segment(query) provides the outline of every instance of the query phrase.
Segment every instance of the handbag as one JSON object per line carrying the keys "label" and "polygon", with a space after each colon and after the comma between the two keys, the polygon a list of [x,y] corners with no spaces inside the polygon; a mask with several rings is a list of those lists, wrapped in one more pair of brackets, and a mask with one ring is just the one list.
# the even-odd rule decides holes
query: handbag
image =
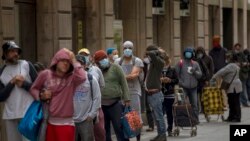
{"label": "handbag", "polygon": [[36,101],[36,100],[32,102],[32,103],[29,107],[25,114],[25,115],[22,119],[18,125],[18,129],[21,134],[28,139],[32,141],[37,141],[38,137],[38,135],[41,123],[43,119],[43,115],[42,104],[40,101]]}
{"label": "handbag", "polygon": [[225,90],[225,91],[229,89],[230,86],[236,75],[237,71],[236,69],[236,71],[233,78],[232,79],[229,83],[223,80],[221,84],[220,89]]}
{"label": "handbag", "polygon": [[141,120],[139,115],[137,111],[131,109],[131,108],[129,105],[127,108],[127,105],[124,109],[124,111],[122,115],[124,115],[121,118],[121,123],[124,135],[125,138],[127,139],[135,137],[140,134],[142,126]]}

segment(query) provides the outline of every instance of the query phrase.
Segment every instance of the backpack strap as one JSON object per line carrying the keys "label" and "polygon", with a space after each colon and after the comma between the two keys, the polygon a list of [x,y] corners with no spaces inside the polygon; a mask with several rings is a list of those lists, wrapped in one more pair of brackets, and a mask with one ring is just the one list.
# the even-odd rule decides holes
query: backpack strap
{"label": "backpack strap", "polygon": [[93,91],[92,84],[93,76],[89,73],[87,73],[89,82],[90,83],[91,95],[92,101],[93,99]]}
{"label": "backpack strap", "polygon": [[[132,56],[132,64],[134,67],[136,58],[135,56]],[[120,67],[121,66],[124,60],[124,57],[122,56],[119,62]]]}
{"label": "backpack strap", "polygon": [[0,77],[3,71],[6,66],[6,64],[5,64],[1,66],[0,71]]}

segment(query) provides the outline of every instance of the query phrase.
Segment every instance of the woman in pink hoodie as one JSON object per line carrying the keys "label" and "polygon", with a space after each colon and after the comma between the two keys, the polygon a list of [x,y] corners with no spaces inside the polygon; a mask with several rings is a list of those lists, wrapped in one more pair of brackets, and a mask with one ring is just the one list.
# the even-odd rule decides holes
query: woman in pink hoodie
{"label": "woman in pink hoodie", "polygon": [[75,131],[73,117],[72,119],[73,113],[73,98],[74,92],[77,86],[85,81],[86,77],[86,72],[82,69],[80,64],[76,61],[75,56],[70,50],[64,48],[58,51],[54,56],[50,65],[49,69],[44,70],[40,72],[37,78],[31,87],[30,92],[36,100],[46,101],[48,104],[48,113],[49,113],[47,130],[46,131],[46,141],[74,141],[74,137]]}

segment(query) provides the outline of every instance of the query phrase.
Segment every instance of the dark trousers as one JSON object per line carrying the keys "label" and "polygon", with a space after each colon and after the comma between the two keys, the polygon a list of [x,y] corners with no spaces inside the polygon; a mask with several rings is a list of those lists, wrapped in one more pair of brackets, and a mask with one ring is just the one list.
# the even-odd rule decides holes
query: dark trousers
{"label": "dark trousers", "polygon": [[168,125],[167,131],[172,131],[173,127],[173,107],[172,109],[173,105],[173,104],[175,100],[174,98],[164,98],[163,107],[163,111],[164,115],[166,112]]}
{"label": "dark trousers", "polygon": [[116,103],[109,106],[106,106],[102,105],[102,109],[104,114],[105,125],[106,135],[106,141],[112,141],[111,136],[111,127],[110,129],[111,121],[116,135],[117,141],[125,141],[124,135],[121,126],[121,121],[120,121],[122,114],[123,110],[123,106],[122,106],[121,102],[116,102]]}
{"label": "dark trousers", "polygon": [[204,82],[200,82],[197,87],[198,102],[198,104],[200,113],[201,112],[205,111],[204,110],[204,106],[202,100],[202,95],[203,89],[205,85],[205,83]]}
{"label": "dark trousers", "polygon": [[153,128],[154,130],[154,121],[152,109],[149,104],[147,98],[148,100],[147,96],[148,98],[148,94],[146,92],[145,95],[145,101],[146,111],[146,115],[148,123],[149,128]]}
{"label": "dark trousers", "polygon": [[227,94],[228,98],[229,110],[229,114],[228,119],[231,120],[240,120],[241,118],[241,112],[240,101],[239,97],[240,99],[240,93],[229,93]]}

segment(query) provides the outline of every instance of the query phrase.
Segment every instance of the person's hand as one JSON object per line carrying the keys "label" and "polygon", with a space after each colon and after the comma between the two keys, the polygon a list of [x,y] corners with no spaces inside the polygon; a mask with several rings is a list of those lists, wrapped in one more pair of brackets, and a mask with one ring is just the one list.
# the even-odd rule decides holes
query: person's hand
{"label": "person's hand", "polygon": [[192,75],[195,71],[196,70],[192,67],[190,70],[190,71]]}
{"label": "person's hand", "polygon": [[66,48],[63,49],[69,54],[69,56],[71,61],[74,62],[76,61],[75,56],[73,52]]}
{"label": "person's hand", "polygon": [[92,117],[90,117],[88,116],[86,120],[87,121],[93,121]]}
{"label": "person's hand", "polygon": [[43,90],[40,94],[40,98],[41,100],[45,100],[46,101],[51,99],[52,94],[51,90]]}
{"label": "person's hand", "polygon": [[130,101],[124,101],[124,106],[126,107],[130,106]]}
{"label": "person's hand", "polygon": [[15,83],[18,87],[22,87],[23,83],[25,80],[23,76],[22,75],[18,75],[16,76],[15,77]]}
{"label": "person's hand", "polygon": [[171,81],[172,80],[168,77],[162,77],[162,82],[165,83],[170,83]]}
{"label": "person's hand", "polygon": [[16,77],[13,77],[10,81],[11,84],[15,84],[16,82]]}

